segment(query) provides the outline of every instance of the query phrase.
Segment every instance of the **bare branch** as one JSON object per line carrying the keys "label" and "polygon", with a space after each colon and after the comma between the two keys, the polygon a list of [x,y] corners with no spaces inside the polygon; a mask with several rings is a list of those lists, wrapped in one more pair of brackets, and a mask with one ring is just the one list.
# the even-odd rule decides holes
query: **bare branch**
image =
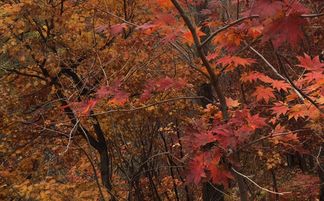
{"label": "bare branch", "polygon": [[218,75],[217,77],[203,50],[203,48],[200,43],[199,37],[197,33],[196,28],[191,21],[189,17],[181,6],[177,0],[171,0],[171,1],[176,8],[183,19],[186,25],[189,29],[194,40],[194,43],[197,50],[198,55],[209,74],[211,83],[218,97],[220,104],[220,109],[222,113],[224,120],[227,120],[228,118],[227,104],[225,98],[225,97],[219,86],[218,79]]}
{"label": "bare branch", "polygon": [[[271,69],[278,77],[285,81],[289,84],[291,85],[291,84],[288,79],[281,75],[271,63],[259,52],[251,46],[248,47],[261,58]],[[300,94],[301,93],[297,90],[292,86],[294,90],[299,97],[300,99],[304,100],[304,97]]]}
{"label": "bare branch", "polygon": [[241,176],[245,178],[253,184],[260,189],[269,193],[275,194],[278,195],[282,195],[292,193],[290,192],[276,192],[260,186],[261,185],[259,185],[254,181],[247,176],[239,172],[232,167],[231,169],[236,173]]}
{"label": "bare branch", "polygon": [[180,100],[184,100],[201,99],[205,99],[207,98],[202,96],[199,96],[195,97],[179,97],[165,100],[157,102],[140,107],[128,109],[119,109],[111,110],[104,112],[96,113],[89,115],[91,116],[95,116],[107,114],[111,113],[120,112],[132,112],[145,109],[150,107],[154,106],[171,102],[174,102]]}
{"label": "bare branch", "polygon": [[252,15],[250,16],[244,17],[234,21],[220,28],[214,32],[210,34],[210,35],[206,40],[201,43],[201,47],[202,47],[210,41],[214,37],[219,33],[229,28],[230,27],[231,27],[247,19],[259,18],[258,17],[260,16],[256,15]]}
{"label": "bare branch", "polygon": [[306,18],[311,18],[324,16],[324,13],[316,13],[312,14],[305,14],[301,15],[301,17]]}

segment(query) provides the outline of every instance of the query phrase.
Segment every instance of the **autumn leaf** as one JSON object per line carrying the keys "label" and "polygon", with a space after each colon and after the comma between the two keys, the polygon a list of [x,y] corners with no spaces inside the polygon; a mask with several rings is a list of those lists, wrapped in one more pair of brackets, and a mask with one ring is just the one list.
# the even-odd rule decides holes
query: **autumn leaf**
{"label": "autumn leaf", "polygon": [[265,28],[261,25],[257,26],[254,26],[249,28],[248,31],[248,35],[255,39],[256,38],[260,36],[260,34],[261,36],[264,29]]}
{"label": "autumn leaf", "polygon": [[199,133],[193,136],[195,137],[192,139],[194,143],[193,145],[195,149],[200,148],[202,146],[212,142],[216,141],[216,139],[214,135],[212,133],[208,132],[203,132],[205,133]]}
{"label": "autumn leaf", "polygon": [[275,103],[273,107],[271,109],[278,119],[281,115],[285,115],[289,110],[288,104],[287,106],[286,104],[282,102],[277,102],[279,103]]}
{"label": "autumn leaf", "polygon": [[261,18],[265,18],[272,17],[282,11],[282,9],[284,5],[284,3],[280,1],[263,0],[260,0],[256,1],[251,10],[251,14],[258,14]]}
{"label": "autumn leaf", "polygon": [[304,118],[308,116],[309,114],[309,108],[304,104],[297,104],[293,106],[292,106],[288,113],[288,119],[292,119],[292,118],[296,120],[299,118]]}
{"label": "autumn leaf", "polygon": [[167,76],[166,77],[158,79],[153,80],[149,80],[147,84],[146,84],[143,92],[141,95],[141,101],[145,101],[150,98],[151,94],[155,91],[157,92],[161,92],[172,89],[178,90],[183,88],[183,87],[187,85],[187,84],[186,80],[182,79],[173,79]]}
{"label": "autumn leaf", "polygon": [[[184,42],[191,46],[192,45],[194,44],[194,39],[193,39],[191,31],[187,30],[189,31],[187,31],[182,34],[182,38],[184,39]],[[196,28],[196,33],[198,37],[198,38],[207,35],[203,32],[202,32],[200,28]]]}
{"label": "autumn leaf", "polygon": [[230,172],[226,170],[222,167],[217,166],[213,164],[212,164],[208,166],[208,169],[210,172],[213,183],[220,184],[221,184],[226,188],[228,188],[228,184],[231,179],[235,179],[234,178]]}
{"label": "autumn leaf", "polygon": [[216,64],[222,64],[222,66],[229,66],[226,69],[226,71],[231,71],[235,69],[236,67],[241,66],[245,67],[250,65],[256,62],[256,60],[255,59],[247,58],[243,58],[235,56],[226,56],[218,60]]}
{"label": "autumn leaf", "polygon": [[89,115],[91,110],[93,109],[97,102],[97,100],[95,99],[90,99],[90,100],[83,102],[73,102],[66,106],[67,107],[71,106],[76,112],[82,116],[87,116]]}
{"label": "autumn leaf", "polygon": [[298,135],[295,132],[295,134],[291,132],[287,133],[289,134],[283,135],[274,135],[271,139],[272,142],[276,144],[283,143],[293,142],[298,143],[299,141]]}
{"label": "autumn leaf", "polygon": [[205,170],[204,155],[202,154],[198,154],[189,164],[189,172],[187,175],[186,181],[189,183],[192,183],[199,184],[199,181],[200,183],[202,177],[206,177]]}
{"label": "autumn leaf", "polygon": [[110,27],[110,31],[112,36],[116,36],[121,33],[127,28],[127,24],[125,23],[121,23],[123,24],[117,24],[113,25]]}
{"label": "autumn leaf", "polygon": [[162,8],[169,9],[173,7],[173,5],[171,1],[169,0],[156,0],[156,1]]}
{"label": "autumn leaf", "polygon": [[287,83],[287,82],[280,80],[272,80],[271,83],[272,87],[279,91],[283,90],[284,91],[288,92],[288,88],[289,89],[291,88],[290,84]]}
{"label": "autumn leaf", "polygon": [[304,33],[302,29],[302,27],[308,22],[303,18],[302,18],[298,15],[288,15],[290,16],[286,16],[279,18],[272,22],[266,25],[264,29],[262,41],[265,42],[271,40],[276,48],[277,48],[283,44],[283,43],[287,42],[293,47],[297,46],[299,41],[304,38]]}
{"label": "autumn leaf", "polygon": [[272,89],[268,87],[258,86],[255,91],[252,95],[255,96],[257,101],[259,101],[264,100],[267,104],[271,98],[275,98],[275,96],[273,92],[274,92],[273,89]]}
{"label": "autumn leaf", "polygon": [[247,118],[248,124],[254,129],[261,128],[267,125],[266,120],[266,118],[263,118],[258,115],[260,114],[257,114],[253,115],[248,115]]}
{"label": "autumn leaf", "polygon": [[129,95],[130,94],[120,89],[120,82],[117,80],[109,86],[104,86],[100,87],[97,91],[97,97],[98,99],[109,98],[109,103],[120,106],[124,105],[127,102]]}
{"label": "autumn leaf", "polygon": [[241,74],[241,76],[240,80],[243,82],[254,82],[258,80],[259,80],[266,83],[270,83],[274,80],[272,79],[266,75],[262,73],[256,71],[252,71],[250,72],[245,72]]}
{"label": "autumn leaf", "polygon": [[314,57],[313,59],[308,55],[305,53],[304,52],[304,57],[301,56],[297,56],[298,61],[299,59],[300,64],[296,65],[304,68],[306,68],[305,69],[313,72],[313,73],[317,71],[321,72],[323,71],[324,63],[321,63],[319,59],[319,56]]}
{"label": "autumn leaf", "polygon": [[231,108],[235,108],[240,106],[240,104],[238,100],[233,100],[233,99],[229,97],[230,98],[226,98],[226,102],[228,107]]}

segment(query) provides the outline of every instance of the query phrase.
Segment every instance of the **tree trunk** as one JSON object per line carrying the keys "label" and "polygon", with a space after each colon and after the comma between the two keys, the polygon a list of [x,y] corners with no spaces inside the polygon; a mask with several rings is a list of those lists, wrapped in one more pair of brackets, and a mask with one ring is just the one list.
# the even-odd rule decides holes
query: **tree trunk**
{"label": "tree trunk", "polygon": [[324,164],[321,159],[322,159],[321,157],[323,156],[324,152],[321,148],[319,155],[317,156],[319,157],[318,162],[319,162],[318,167],[318,171],[320,182],[320,201],[324,201]]}
{"label": "tree trunk", "polygon": [[203,185],[203,201],[224,201],[224,192],[223,194],[224,189],[223,185],[217,185],[213,184],[210,182],[204,182]]}

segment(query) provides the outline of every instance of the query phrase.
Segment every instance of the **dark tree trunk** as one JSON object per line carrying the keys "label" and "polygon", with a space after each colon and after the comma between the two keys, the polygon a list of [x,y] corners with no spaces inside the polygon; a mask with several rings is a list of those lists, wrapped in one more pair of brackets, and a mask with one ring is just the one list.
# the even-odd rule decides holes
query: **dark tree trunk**
{"label": "dark tree trunk", "polygon": [[324,201],[324,164],[322,158],[323,154],[324,156],[324,152],[321,148],[319,155],[318,153],[319,160],[318,158],[318,171],[320,182],[320,201]]}
{"label": "dark tree trunk", "polygon": [[107,147],[103,147],[102,149],[98,150],[100,157],[100,170],[102,182],[105,187],[110,191],[112,190],[112,186],[110,180],[110,161],[109,156],[107,151]]}
{"label": "dark tree trunk", "polygon": [[224,192],[224,187],[221,185],[215,185],[210,182],[204,182],[203,185],[203,201],[224,201],[224,195],[223,190]]}

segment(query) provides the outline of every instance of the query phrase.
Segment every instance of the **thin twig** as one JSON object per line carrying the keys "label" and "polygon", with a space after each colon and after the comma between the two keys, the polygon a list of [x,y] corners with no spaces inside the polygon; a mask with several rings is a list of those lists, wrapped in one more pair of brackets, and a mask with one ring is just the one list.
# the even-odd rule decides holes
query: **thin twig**
{"label": "thin twig", "polygon": [[201,47],[203,47],[205,45],[214,37],[219,33],[229,28],[230,27],[235,25],[247,19],[259,18],[258,17],[260,16],[256,15],[252,15],[250,16],[244,17],[234,21],[220,28],[214,32],[210,34],[210,36],[201,43]]}
{"label": "thin twig", "polygon": [[80,121],[78,118],[77,121],[71,130],[69,134],[68,143],[65,150],[61,153],[60,154],[60,155],[64,155],[68,150],[70,146],[72,140],[72,136],[75,131],[78,129],[76,129],[78,126]]}
{"label": "thin twig", "polygon": [[[251,46],[248,47],[261,58],[271,69],[275,74],[283,80],[285,81],[292,86],[293,89],[301,100],[304,100],[304,98],[302,94],[290,83],[288,79],[281,75],[273,65],[259,52]],[[246,41],[245,43],[247,44]]]}
{"label": "thin twig", "polygon": [[324,13],[315,13],[313,14],[305,14],[301,15],[301,17],[308,18],[312,18],[317,17],[324,16]]}
{"label": "thin twig", "polygon": [[157,102],[143,106],[135,108],[127,109],[119,109],[111,110],[104,112],[96,113],[89,115],[92,116],[96,116],[106,114],[118,112],[133,112],[139,110],[141,110],[154,106],[171,102],[174,102],[180,100],[184,100],[201,99],[205,99],[207,98],[202,96],[199,96],[195,97],[180,97],[168,99]]}
{"label": "thin twig", "polygon": [[292,193],[290,192],[276,192],[260,186],[261,185],[259,185],[254,181],[247,176],[239,172],[232,167],[231,169],[236,173],[241,176],[245,178],[257,187],[264,191],[266,191],[266,192],[278,195],[282,195]]}

